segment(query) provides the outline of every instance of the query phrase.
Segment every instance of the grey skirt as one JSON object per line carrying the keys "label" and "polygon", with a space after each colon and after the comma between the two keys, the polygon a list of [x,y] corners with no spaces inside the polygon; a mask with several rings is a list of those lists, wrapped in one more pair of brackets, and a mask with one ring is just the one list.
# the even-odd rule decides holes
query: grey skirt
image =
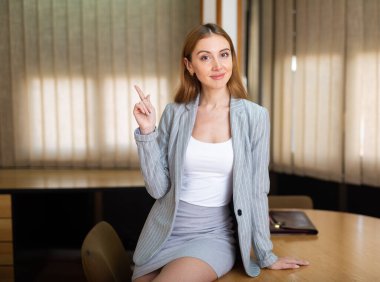
{"label": "grey skirt", "polygon": [[235,240],[233,234],[233,225],[229,207],[228,206],[218,207],[207,207],[199,206],[180,201],[172,233],[159,252],[143,265],[135,265],[132,280],[161,268],[173,260],[184,257],[193,257],[202,260],[211,266],[219,278],[232,269],[235,261]]}

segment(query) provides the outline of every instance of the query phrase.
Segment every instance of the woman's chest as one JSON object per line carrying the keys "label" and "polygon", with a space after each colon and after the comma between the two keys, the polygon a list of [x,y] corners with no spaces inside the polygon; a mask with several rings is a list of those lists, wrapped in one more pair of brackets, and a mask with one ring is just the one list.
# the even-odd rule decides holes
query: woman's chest
{"label": "woman's chest", "polygon": [[211,112],[206,112],[198,111],[196,115],[194,126],[192,132],[192,136],[197,139],[205,142],[214,143],[219,143],[231,139],[230,118],[228,110],[222,110],[209,113]]}

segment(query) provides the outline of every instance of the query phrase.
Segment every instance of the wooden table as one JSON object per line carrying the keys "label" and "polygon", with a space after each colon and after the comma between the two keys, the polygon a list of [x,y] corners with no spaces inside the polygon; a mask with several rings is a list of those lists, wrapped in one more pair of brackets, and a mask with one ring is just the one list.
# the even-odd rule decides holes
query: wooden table
{"label": "wooden table", "polygon": [[57,191],[93,191],[94,195],[94,218],[96,223],[102,219],[102,192],[111,189],[119,189],[140,188],[145,186],[143,178],[139,170],[119,170],[115,169],[109,170],[105,169],[99,170],[59,169],[52,170],[46,169],[0,169],[0,282],[14,282],[14,253],[12,202],[13,195],[17,193],[30,192],[40,193]]}
{"label": "wooden table", "polygon": [[273,270],[263,269],[260,275],[255,278],[251,278],[246,275],[241,266],[218,280],[223,282],[264,281],[363,281],[380,281],[380,219],[361,215],[339,212],[316,210],[304,210],[320,232],[318,235],[280,235],[272,236],[272,240],[274,245],[274,252],[279,256],[292,256],[309,260],[311,265],[294,270]]}
{"label": "wooden table", "polygon": [[77,169],[16,169],[0,169],[0,193],[13,193],[18,191],[27,190],[29,191],[34,190],[74,189],[101,189],[137,187],[144,187],[144,180],[139,170],[131,170],[113,169],[109,170],[105,169],[100,170],[98,169],[91,170]]}

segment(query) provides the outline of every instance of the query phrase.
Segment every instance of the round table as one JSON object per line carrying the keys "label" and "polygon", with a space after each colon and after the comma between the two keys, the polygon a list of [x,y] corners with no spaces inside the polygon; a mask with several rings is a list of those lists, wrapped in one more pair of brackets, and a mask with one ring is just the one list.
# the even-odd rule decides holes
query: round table
{"label": "round table", "polygon": [[233,271],[222,277],[218,281],[230,282],[245,281],[369,281],[380,281],[380,219],[372,217],[355,214],[340,212],[317,210],[304,210],[319,231],[319,235],[273,235],[272,239],[275,254],[279,256],[291,256],[305,259],[309,261],[311,265],[293,270],[275,270],[263,269],[260,275],[256,278],[252,278],[246,275],[241,265],[236,266]]}

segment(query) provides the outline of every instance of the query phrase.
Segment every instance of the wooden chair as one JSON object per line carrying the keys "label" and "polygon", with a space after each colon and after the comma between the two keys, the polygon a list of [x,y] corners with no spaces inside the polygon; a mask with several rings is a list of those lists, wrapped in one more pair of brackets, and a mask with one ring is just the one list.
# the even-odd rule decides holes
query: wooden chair
{"label": "wooden chair", "polygon": [[308,196],[302,195],[269,195],[268,197],[269,209],[284,208],[294,208],[309,209],[313,209],[313,203],[312,199]]}
{"label": "wooden chair", "polygon": [[114,229],[109,223],[102,221],[97,224],[89,231],[82,244],[81,253],[83,269],[88,282],[118,282],[131,281],[131,261],[118,235]]}

